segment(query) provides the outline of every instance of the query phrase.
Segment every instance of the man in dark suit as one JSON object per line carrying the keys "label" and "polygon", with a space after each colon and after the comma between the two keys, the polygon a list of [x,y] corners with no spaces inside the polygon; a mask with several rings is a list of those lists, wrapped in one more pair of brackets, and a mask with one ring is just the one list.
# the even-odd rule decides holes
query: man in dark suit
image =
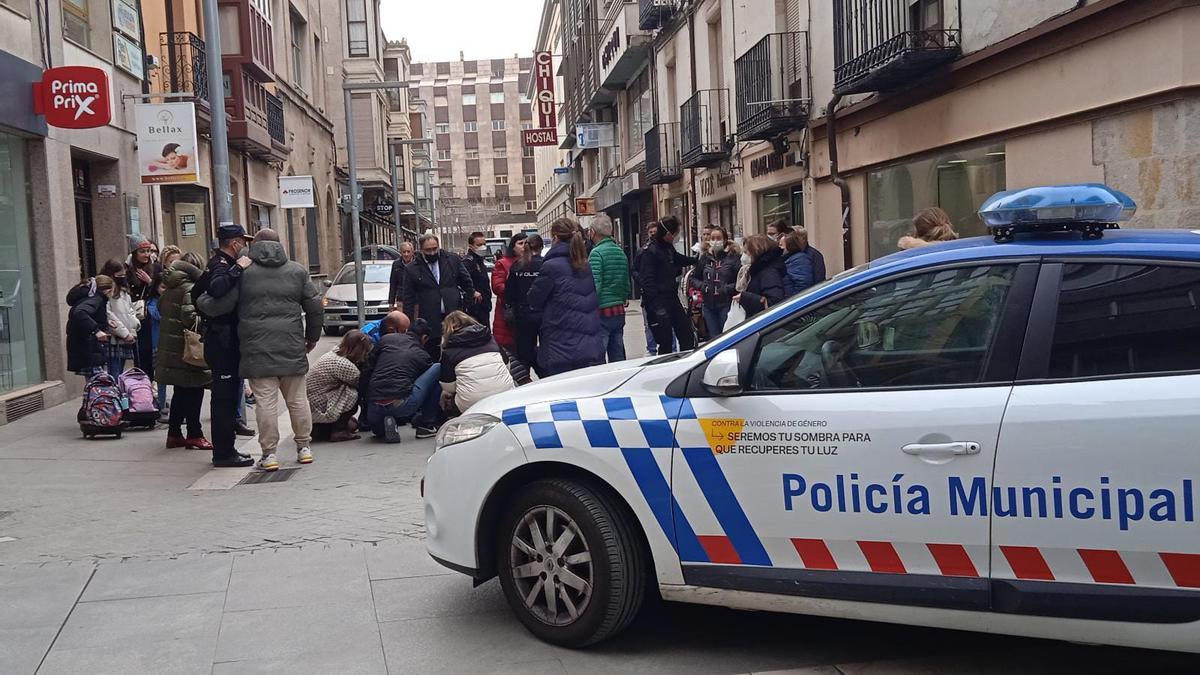
{"label": "man in dark suit", "polygon": [[489,326],[491,322],[492,296],[490,285],[490,273],[486,266],[486,256],[488,252],[485,235],[481,232],[474,232],[469,235],[467,254],[463,259],[464,264],[471,278],[475,291],[473,300],[468,302],[465,311],[484,326]]}
{"label": "man in dark suit", "polygon": [[451,312],[465,308],[463,302],[478,301],[483,295],[475,289],[470,275],[461,259],[441,249],[438,237],[432,234],[426,234],[419,239],[420,255],[404,270],[403,299],[403,310],[414,323],[419,317],[429,323],[431,331],[426,347],[435,361],[440,357],[441,325],[443,318]]}

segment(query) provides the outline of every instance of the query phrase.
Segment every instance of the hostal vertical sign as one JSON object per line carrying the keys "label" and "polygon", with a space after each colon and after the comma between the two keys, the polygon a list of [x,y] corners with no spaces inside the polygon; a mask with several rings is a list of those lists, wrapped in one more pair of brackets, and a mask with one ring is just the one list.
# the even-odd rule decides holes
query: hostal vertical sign
{"label": "hostal vertical sign", "polygon": [[523,146],[553,146],[558,144],[555,92],[555,78],[552,53],[548,51],[535,52],[534,69],[536,92],[535,99],[537,128],[522,131]]}

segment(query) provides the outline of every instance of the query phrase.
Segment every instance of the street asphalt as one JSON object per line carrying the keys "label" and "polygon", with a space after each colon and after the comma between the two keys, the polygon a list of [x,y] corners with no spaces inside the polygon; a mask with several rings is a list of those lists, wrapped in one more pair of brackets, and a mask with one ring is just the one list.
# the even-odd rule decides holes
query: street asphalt
{"label": "street asphalt", "polygon": [[[74,402],[0,426],[0,674],[119,673],[726,673],[775,672],[870,674],[881,673],[1200,672],[1196,657],[879,624],[667,604],[652,605],[624,635],[591,649],[571,652],[535,640],[509,614],[495,580],[474,589],[470,580],[436,565],[425,553],[419,481],[433,442],[413,440],[409,429],[400,446],[368,441],[314,445],[316,461],[277,483],[238,484],[250,471],[210,468],[208,452],[164,449],[165,429],[127,433],[122,440],[82,440],[75,422]],[[631,356],[642,353],[640,316],[632,314],[627,339]],[[280,444],[284,468],[296,468],[293,445]],[[313,357],[337,343],[325,337]],[[252,438],[242,450],[258,450]]]}

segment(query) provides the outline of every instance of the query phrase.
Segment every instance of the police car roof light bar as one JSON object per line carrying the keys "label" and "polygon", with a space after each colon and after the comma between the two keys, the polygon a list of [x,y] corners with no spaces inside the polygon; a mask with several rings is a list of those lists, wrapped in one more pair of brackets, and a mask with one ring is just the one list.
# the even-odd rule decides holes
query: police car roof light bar
{"label": "police car roof light bar", "polygon": [[1136,205],[1128,195],[1099,183],[1056,186],[1042,186],[999,192],[984,202],[978,213],[997,243],[1012,242],[1018,233],[1033,232],[1080,232],[1085,239],[1100,239],[1106,229],[1118,229],[1118,223],[1129,220],[1136,211]]}

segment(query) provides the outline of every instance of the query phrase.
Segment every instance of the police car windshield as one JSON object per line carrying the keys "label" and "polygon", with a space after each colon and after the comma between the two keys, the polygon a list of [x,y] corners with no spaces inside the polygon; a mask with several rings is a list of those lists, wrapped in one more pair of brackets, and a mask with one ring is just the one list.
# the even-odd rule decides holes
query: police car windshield
{"label": "police car windshield", "polygon": [[[365,264],[366,275],[364,279],[364,283],[388,283],[390,280],[391,265],[381,264]],[[333,285],[348,284],[356,283],[353,274],[354,264],[344,266],[334,280]]]}

